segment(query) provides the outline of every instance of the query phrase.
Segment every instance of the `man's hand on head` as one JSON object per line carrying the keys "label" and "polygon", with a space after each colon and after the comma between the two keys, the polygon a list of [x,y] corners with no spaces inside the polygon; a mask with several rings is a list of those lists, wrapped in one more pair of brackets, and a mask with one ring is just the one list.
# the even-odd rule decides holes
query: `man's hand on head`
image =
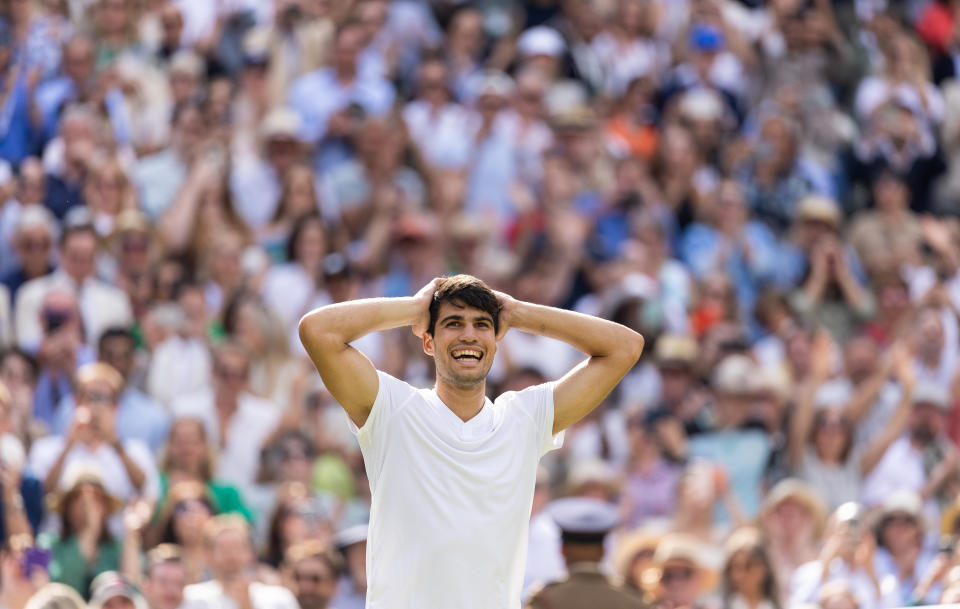
{"label": "man's hand on head", "polygon": [[500,307],[497,336],[498,341],[503,338],[507,331],[511,326],[514,314],[520,302],[508,294],[498,291],[494,291]]}
{"label": "man's hand on head", "polygon": [[411,330],[418,338],[422,338],[428,329],[430,318],[430,307],[439,282],[441,278],[434,278],[414,295],[414,299],[418,302],[420,310],[418,318],[412,325]]}

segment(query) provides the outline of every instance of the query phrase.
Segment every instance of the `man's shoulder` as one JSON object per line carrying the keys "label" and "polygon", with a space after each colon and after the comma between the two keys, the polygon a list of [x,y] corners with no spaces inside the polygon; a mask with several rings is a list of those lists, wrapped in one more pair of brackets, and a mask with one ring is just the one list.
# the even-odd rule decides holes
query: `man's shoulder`
{"label": "man's shoulder", "polygon": [[292,592],[288,589],[282,586],[269,584],[258,582],[252,582],[249,589],[252,603],[255,609],[269,609],[279,607],[299,607],[298,603]]}
{"label": "man's shoulder", "polygon": [[511,404],[531,404],[543,399],[548,395],[551,397],[556,381],[549,381],[543,383],[535,384],[519,390],[506,391],[495,398],[494,404],[499,407]]}
{"label": "man's shoulder", "polygon": [[192,584],[186,586],[183,591],[184,599],[188,601],[200,601],[209,600],[221,596],[223,593],[221,585],[214,579],[209,581]]}
{"label": "man's shoulder", "polygon": [[643,606],[642,598],[601,574],[574,574],[546,584],[538,589],[534,590],[531,596],[531,606],[535,607],[546,606],[537,603],[548,599],[550,606],[559,609],[569,607],[579,607],[586,602],[600,602],[602,606],[614,609],[621,607],[638,607]]}

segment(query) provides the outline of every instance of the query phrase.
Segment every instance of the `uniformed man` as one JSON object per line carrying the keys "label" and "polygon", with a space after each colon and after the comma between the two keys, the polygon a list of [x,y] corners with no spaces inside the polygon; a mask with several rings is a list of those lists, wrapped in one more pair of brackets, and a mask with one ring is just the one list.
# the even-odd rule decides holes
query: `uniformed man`
{"label": "uniformed man", "polygon": [[604,555],[604,540],[608,532],[619,523],[617,508],[600,500],[577,497],[555,500],[547,508],[561,530],[562,550],[568,571],[568,576],[556,582],[551,583],[534,593],[526,609],[581,609],[585,607],[601,607],[605,609],[637,609],[645,606],[643,601],[604,573],[599,567]]}

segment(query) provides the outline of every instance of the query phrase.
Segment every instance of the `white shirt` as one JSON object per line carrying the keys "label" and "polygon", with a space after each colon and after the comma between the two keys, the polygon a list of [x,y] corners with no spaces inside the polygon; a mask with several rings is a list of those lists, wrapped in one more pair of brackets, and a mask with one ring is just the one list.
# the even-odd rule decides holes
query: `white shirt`
{"label": "white shirt", "polygon": [[[910,490],[920,494],[927,481],[927,476],[924,466],[924,457],[922,451],[916,448],[911,441],[909,435],[903,435],[892,444],[872,471],[865,479],[862,487],[861,502],[868,507],[879,506],[893,493],[903,490]],[[929,522],[940,522],[939,509],[935,500],[931,499],[924,503],[924,514]]]}
{"label": "white shirt", "polygon": [[447,607],[461,609],[519,609],[536,472],[540,456],[562,444],[563,434],[553,435],[553,382],[503,394],[494,403],[487,399],[481,411],[467,422],[461,420],[440,400],[434,389],[417,389],[380,371],[378,396],[362,429],[352,425],[363,454],[372,496],[367,558],[367,609],[414,609]]}
{"label": "white shirt", "polygon": [[171,404],[176,398],[194,393],[209,385],[211,381],[212,362],[208,348],[202,341],[192,338],[185,338],[178,335],[172,335],[160,343],[154,350],[147,375],[147,391],[151,397],[165,405]]}
{"label": "white shirt", "polygon": [[85,338],[88,344],[95,345],[103,331],[113,326],[130,326],[133,322],[133,314],[129,299],[125,292],[107,283],[95,278],[86,278],[79,287],[72,278],[60,269],[52,273],[26,282],[17,293],[15,302],[14,317],[17,344],[23,349],[32,352],[39,348],[44,333],[41,323],[41,314],[44,298],[51,289],[60,286],[75,290],[81,315],[84,323]]}
{"label": "white shirt", "polygon": [[531,519],[530,524],[526,565],[523,594],[524,600],[528,600],[532,592],[537,588],[547,583],[559,580],[567,573],[566,565],[563,558],[562,552],[561,531],[553,518],[546,511],[541,511]]}
{"label": "white shirt", "polygon": [[[62,468],[58,485],[63,491],[76,471],[95,471],[101,476],[108,493],[121,500],[127,501],[139,496],[149,499],[156,499],[158,495],[158,476],[153,456],[148,446],[143,441],[131,439],[123,442],[125,452],[141,470],[145,477],[145,481],[142,493],[138,492],[130,480],[119,454],[112,447],[102,444],[94,450],[83,444],[76,444],[67,455]],[[31,472],[41,480],[44,480],[65,447],[65,438],[61,436],[49,436],[36,440],[29,453],[28,466]]]}
{"label": "white shirt", "polygon": [[[216,580],[189,585],[184,588],[184,601],[180,609],[240,609],[235,601],[223,593],[222,585]],[[252,609],[299,609],[299,605],[292,592],[285,587],[265,584],[258,582],[252,582],[248,588]]]}
{"label": "white shirt", "polygon": [[278,405],[245,392],[239,396],[237,409],[229,422],[222,442],[214,397],[213,388],[206,388],[196,393],[179,398],[172,403],[171,409],[175,418],[195,418],[203,421],[211,446],[223,446],[217,464],[216,478],[239,486],[242,490],[253,485],[259,468],[260,454],[266,440],[279,423],[282,412]]}

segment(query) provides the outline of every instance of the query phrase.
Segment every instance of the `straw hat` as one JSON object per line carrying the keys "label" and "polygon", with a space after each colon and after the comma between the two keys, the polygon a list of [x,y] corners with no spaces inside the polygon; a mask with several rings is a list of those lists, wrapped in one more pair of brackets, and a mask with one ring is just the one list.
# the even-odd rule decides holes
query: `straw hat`
{"label": "straw hat", "polygon": [[824,501],[812,486],[798,479],[787,478],[775,485],[768,494],[763,504],[761,513],[765,519],[775,508],[785,501],[790,500],[796,501],[805,507],[811,514],[816,524],[817,536],[821,535],[825,527],[828,515],[828,509]]}
{"label": "straw hat", "polygon": [[99,472],[87,465],[78,465],[69,468],[64,477],[67,482],[63,486],[61,491],[51,496],[48,504],[51,512],[62,513],[66,508],[70,500],[79,491],[81,486],[90,485],[97,487],[103,494],[107,501],[107,513],[112,514],[123,507],[123,501],[110,493],[106,488]]}
{"label": "straw hat", "polygon": [[659,543],[663,538],[664,534],[644,529],[639,529],[625,534],[618,538],[614,555],[614,562],[616,573],[621,577],[625,579],[629,577],[629,572],[635,558],[639,553],[647,551],[654,553]]}
{"label": "straw hat", "polygon": [[657,565],[644,574],[644,584],[659,582],[665,569],[672,564],[683,563],[699,572],[701,580],[701,593],[706,593],[715,588],[719,581],[719,573],[716,565],[708,564],[704,558],[706,554],[706,549],[702,543],[692,536],[681,533],[671,533],[664,536],[658,544],[652,560]]}

